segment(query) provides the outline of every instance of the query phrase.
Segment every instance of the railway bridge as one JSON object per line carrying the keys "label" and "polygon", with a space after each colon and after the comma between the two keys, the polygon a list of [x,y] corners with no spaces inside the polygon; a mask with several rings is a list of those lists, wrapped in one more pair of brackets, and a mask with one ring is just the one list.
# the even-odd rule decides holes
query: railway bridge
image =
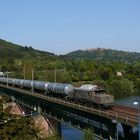
{"label": "railway bridge", "polygon": [[72,102],[67,101],[59,98],[48,96],[38,93],[33,93],[32,91],[26,90],[23,89],[0,84],[0,94],[10,97],[20,104],[24,105],[32,109],[37,108],[38,111],[44,115],[46,115],[53,118],[58,121],[67,123],[71,125],[80,129],[89,128],[89,127],[93,128],[95,133],[104,137],[110,138],[111,137],[115,139],[117,137],[116,130],[117,122],[121,123],[123,128],[124,133],[124,137],[121,139],[128,140],[136,140],[138,136],[137,135],[137,134],[132,133],[132,129],[137,126],[138,122],[137,110],[132,108],[129,108],[124,106],[116,105],[111,109],[107,110],[103,110],[92,107],[90,107]]}

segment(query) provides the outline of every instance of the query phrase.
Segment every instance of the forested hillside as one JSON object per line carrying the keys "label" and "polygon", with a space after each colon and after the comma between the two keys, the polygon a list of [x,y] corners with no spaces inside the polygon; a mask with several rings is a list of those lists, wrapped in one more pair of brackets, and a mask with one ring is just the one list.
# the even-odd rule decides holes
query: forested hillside
{"label": "forested hillside", "polygon": [[139,60],[140,60],[140,53],[132,52],[120,51],[109,49],[98,48],[96,49],[92,49],[82,50],[78,50],[67,54],[63,57],[70,58],[79,59],[92,60],[107,61],[116,61],[127,62],[125,63],[130,62],[135,62]]}
{"label": "forested hillside", "polygon": [[[24,69],[25,67],[27,78],[29,74],[30,76],[31,70],[34,66],[36,67],[39,67],[39,69],[44,65],[50,61],[54,61],[59,58],[58,56],[52,53],[38,50],[35,49],[30,46],[28,47],[26,46],[22,46],[8,42],[4,40],[0,39],[0,69],[3,71],[13,71],[13,74],[15,71],[16,76],[22,77],[20,76],[23,75],[23,67]],[[31,76],[28,77],[31,78]]]}
{"label": "forested hillside", "polygon": [[51,53],[36,50],[31,47],[24,47],[7,42],[3,40],[0,40],[0,71],[7,72],[5,71],[12,72],[7,76],[15,78],[19,78],[32,79],[32,71],[34,71],[34,79],[37,80],[66,83],[70,83],[77,86],[88,83],[100,85],[101,87],[106,88],[107,93],[113,94],[118,98],[122,97],[126,97],[132,95],[140,95],[140,59],[139,61],[140,53],[133,53],[118,51],[109,50],[103,49],[99,49],[83,51],[78,51],[75,53],[71,53],[64,56],[57,56]]}
{"label": "forested hillside", "polygon": [[31,46],[27,47],[28,46],[23,46],[25,47],[15,44],[14,44],[10,42],[8,42],[4,40],[0,39],[0,59],[9,59],[7,58],[12,59],[38,59],[43,58],[52,59],[54,56],[54,58],[57,56],[52,53],[42,51],[33,49]]}

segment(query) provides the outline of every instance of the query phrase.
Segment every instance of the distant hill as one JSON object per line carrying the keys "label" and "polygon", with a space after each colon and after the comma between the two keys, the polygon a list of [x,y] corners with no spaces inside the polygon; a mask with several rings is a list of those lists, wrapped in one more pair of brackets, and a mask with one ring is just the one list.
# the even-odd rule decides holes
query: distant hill
{"label": "distant hill", "polygon": [[121,51],[109,49],[99,48],[93,48],[95,49],[80,50],[76,50],[78,51],[71,52],[63,56],[63,58],[71,58],[75,59],[79,60],[77,59],[91,60],[106,61],[115,61],[130,62],[134,62],[140,60],[140,53],[133,52]]}
{"label": "distant hill", "polygon": [[10,42],[8,42],[4,40],[0,39],[0,59],[5,59],[9,58],[18,59],[41,59],[43,58],[50,59],[58,57],[58,56],[55,55],[55,54],[47,52],[34,49],[30,46],[29,47],[25,46],[24,47],[16,44],[14,44]]}
{"label": "distant hill", "polygon": [[30,46],[29,47],[25,46],[22,46],[0,39],[0,61],[10,59],[17,60],[15,59],[24,60],[32,60],[36,61],[37,60],[41,61],[52,60],[57,60],[62,58],[62,60],[66,59],[72,59],[81,60],[79,59],[88,60],[107,61],[119,61],[128,63],[131,62],[135,62],[139,60],[140,60],[140,53],[134,52],[130,52],[114,50],[111,49],[97,48],[83,50],[79,50],[71,52],[65,55],[62,55],[58,56],[52,53],[38,50],[35,49]]}

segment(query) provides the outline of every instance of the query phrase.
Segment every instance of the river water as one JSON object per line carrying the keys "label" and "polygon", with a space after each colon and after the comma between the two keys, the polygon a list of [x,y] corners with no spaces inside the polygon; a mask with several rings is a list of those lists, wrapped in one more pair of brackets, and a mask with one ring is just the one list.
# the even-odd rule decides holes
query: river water
{"label": "river water", "polygon": [[[64,124],[62,124],[62,136],[64,140],[83,140],[83,134],[84,136],[83,132],[77,129],[76,129]],[[138,101],[140,104],[140,96],[133,96],[128,98],[117,100],[115,103],[123,105],[132,107],[137,108],[136,104],[135,106],[134,103],[134,102]],[[119,123],[117,126],[119,132],[122,133],[123,133],[122,127]],[[137,131],[137,128],[134,128],[134,131]]]}
{"label": "river water", "polygon": [[67,125],[63,124],[62,125],[62,136],[64,140],[83,140],[83,132],[75,128],[73,128]]}
{"label": "river water", "polygon": [[140,103],[140,96],[134,96],[124,99],[117,100],[116,103],[119,104],[131,107],[137,108],[137,106],[133,104],[135,103],[133,102],[137,102],[136,101]]}

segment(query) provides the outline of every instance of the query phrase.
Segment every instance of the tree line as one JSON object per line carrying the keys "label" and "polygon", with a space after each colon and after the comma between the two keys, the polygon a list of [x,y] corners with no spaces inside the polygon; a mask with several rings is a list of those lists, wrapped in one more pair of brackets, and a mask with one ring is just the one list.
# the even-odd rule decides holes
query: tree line
{"label": "tree line", "polygon": [[113,62],[104,62],[89,60],[75,60],[71,59],[65,60],[61,59],[55,60],[23,60],[16,59],[11,63],[4,61],[0,63],[1,71],[8,71],[12,72],[9,76],[9,77],[18,78],[32,79],[32,71],[34,71],[34,79],[37,80],[66,83],[70,83],[76,86],[78,86],[82,84],[96,84],[106,89],[106,90],[109,94],[113,94],[116,98],[123,97],[127,97],[133,95],[140,95],[139,91],[140,87],[140,62],[133,63]]}

